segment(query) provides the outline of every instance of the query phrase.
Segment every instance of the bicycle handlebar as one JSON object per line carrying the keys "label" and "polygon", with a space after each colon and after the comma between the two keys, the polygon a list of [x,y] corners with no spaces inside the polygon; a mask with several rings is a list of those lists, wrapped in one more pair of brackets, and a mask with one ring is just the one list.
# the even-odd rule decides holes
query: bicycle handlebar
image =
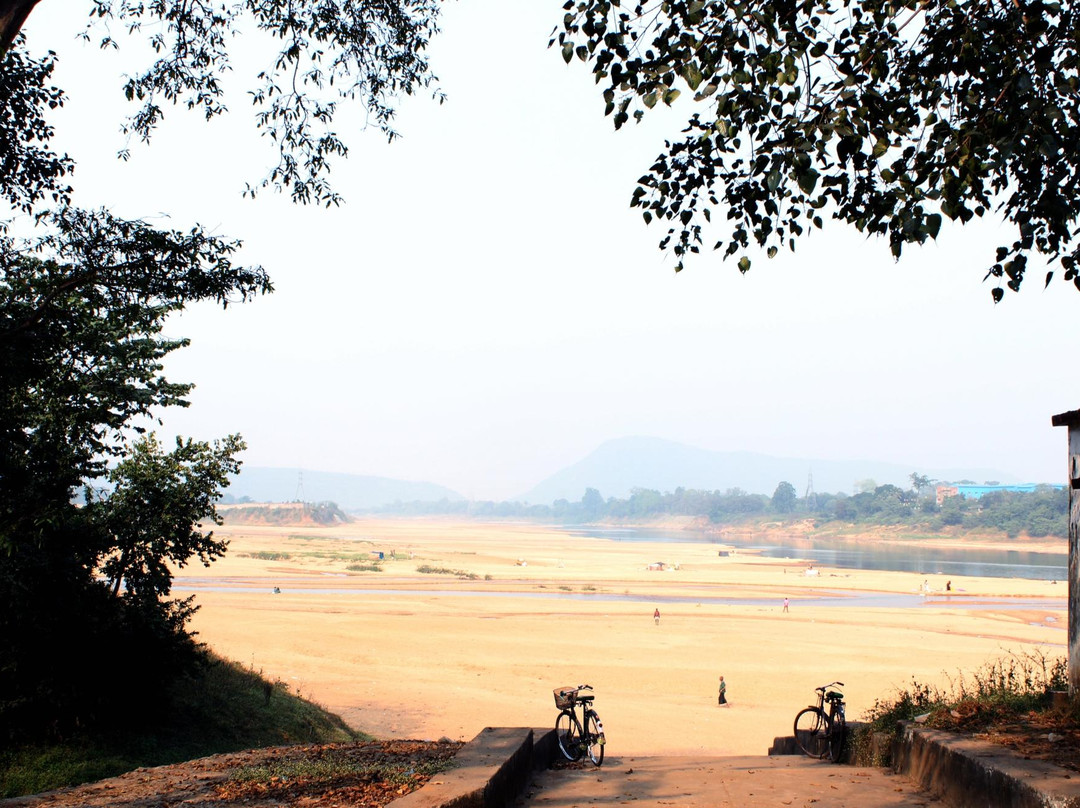
{"label": "bicycle handlebar", "polygon": [[845,686],[843,682],[835,681],[833,682],[816,688],[816,691],[824,692],[830,687],[836,685],[841,687]]}

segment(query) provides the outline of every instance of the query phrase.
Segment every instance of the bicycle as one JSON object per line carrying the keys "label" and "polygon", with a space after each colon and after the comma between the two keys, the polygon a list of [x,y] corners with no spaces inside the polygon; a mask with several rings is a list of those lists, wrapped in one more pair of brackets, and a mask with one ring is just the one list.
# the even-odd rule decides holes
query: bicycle
{"label": "bicycle", "polygon": [[[592,763],[597,767],[603,763],[606,740],[601,719],[591,705],[595,697],[593,694],[586,695],[581,692],[594,689],[589,685],[585,684],[574,687],[566,687],[558,688],[553,691],[556,707],[561,711],[557,717],[555,725],[556,736],[559,748],[565,758],[571,761],[577,761],[587,754]],[[575,709],[579,705],[581,709],[581,718],[579,719]]]}
{"label": "bicycle", "polygon": [[[818,702],[800,711],[795,718],[794,729],[796,743],[806,755],[816,758],[828,757],[834,763],[839,761],[846,734],[845,704],[842,693],[829,688],[845,686],[842,682],[833,682],[827,685],[816,688]],[[826,701],[828,705],[827,713],[825,706]]]}

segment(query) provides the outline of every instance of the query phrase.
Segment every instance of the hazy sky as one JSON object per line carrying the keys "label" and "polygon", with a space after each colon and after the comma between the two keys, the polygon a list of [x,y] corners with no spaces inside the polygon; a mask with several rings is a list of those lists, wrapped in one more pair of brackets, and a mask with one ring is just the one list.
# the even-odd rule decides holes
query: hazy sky
{"label": "hazy sky", "polygon": [[163,432],[209,438],[240,430],[249,442],[245,463],[434,481],[476,498],[509,498],[589,453],[602,441],[628,435],[654,435],[709,449],[755,451],[778,456],[896,461],[920,469],[981,465],[1034,481],[1064,481],[1066,435],[1050,425],[1051,414],[1080,407],[1080,380],[1068,351],[1067,322],[1080,308],[1080,293],[1058,280],[1045,292],[1036,266],[1022,291],[994,307],[982,276],[996,246],[1013,236],[994,225],[944,227],[939,242],[892,261],[887,244],[834,225],[769,262],[762,254],[747,277],[710,252],[676,275],[673,258],[655,248],[666,228],[646,225],[627,205],[635,182],[693,107],[678,103],[673,116],[614,134],[585,65],[566,66],[546,39],[563,12],[557,0],[466,0],[448,5],[430,58],[449,99],[442,107],[422,96],[406,100],[396,124],[405,137],[389,146],[375,129],[350,138],[351,157],[331,175],[348,202],[341,209],[299,208],[269,191],[254,202],[240,198],[245,181],[259,180],[273,157],[252,126],[249,103],[237,94],[229,118],[208,124],[182,110],[168,110],[167,126],[149,147],[133,144],[131,161],[119,163],[122,73],[134,52],[103,53],[74,39],[82,24],[69,2],[46,0],[25,26],[33,50],[52,48],[62,56],[56,79],[71,98],[56,120],[58,145],[77,159],[77,203],[182,229],[200,222],[219,234],[244,240],[241,261],[265,265],[277,286],[276,294],[228,311],[200,306],[172,324],[171,332],[194,341],[167,364],[171,379],[197,382],[190,410],[167,412]]}

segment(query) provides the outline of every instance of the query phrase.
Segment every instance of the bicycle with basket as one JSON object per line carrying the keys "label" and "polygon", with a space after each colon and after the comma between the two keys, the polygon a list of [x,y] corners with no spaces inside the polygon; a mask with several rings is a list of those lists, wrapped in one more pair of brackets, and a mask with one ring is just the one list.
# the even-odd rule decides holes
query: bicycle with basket
{"label": "bicycle with basket", "polygon": [[806,755],[816,758],[829,758],[833,763],[840,760],[846,733],[845,705],[842,692],[830,688],[845,686],[843,682],[833,682],[815,689],[817,696],[817,704],[806,707],[797,714],[794,724],[795,741]]}
{"label": "bicycle with basket", "polygon": [[556,688],[553,692],[556,706],[560,711],[555,724],[556,735],[560,751],[568,761],[578,761],[587,755],[594,765],[599,766],[603,763],[606,740],[601,719],[592,706],[595,696],[582,691],[593,691],[590,685],[584,684],[575,687],[571,686]]}

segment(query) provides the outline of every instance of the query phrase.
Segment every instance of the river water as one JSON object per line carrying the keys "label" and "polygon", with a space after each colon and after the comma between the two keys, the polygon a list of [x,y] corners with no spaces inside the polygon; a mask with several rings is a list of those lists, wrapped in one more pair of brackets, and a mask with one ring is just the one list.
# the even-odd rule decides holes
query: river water
{"label": "river water", "polygon": [[726,535],[722,538],[702,532],[677,530],[667,531],[648,528],[601,528],[577,525],[563,528],[572,534],[623,542],[698,542],[751,551],[769,558],[784,558],[842,569],[900,571],[929,575],[1016,578],[1053,581],[1067,581],[1068,555],[1065,549],[1058,553],[976,548],[946,548],[926,546],[915,540],[900,542],[860,542],[848,539],[812,539],[803,537],[769,538],[742,537]]}
{"label": "river water", "polygon": [[[778,605],[775,598],[729,596],[701,594],[688,595],[643,593],[577,592],[528,592],[463,588],[428,589],[307,586],[299,583],[277,590],[278,595],[343,595],[379,598],[394,597],[439,598],[481,598],[643,603],[652,604],[696,604],[744,606]],[[799,607],[816,606],[843,608],[900,608],[953,607],[968,610],[997,610],[1065,608],[1067,603],[1050,603],[1045,598],[1016,598],[952,596],[940,593],[933,595],[826,590],[819,593],[798,598]],[[239,593],[267,590],[247,582],[234,582],[227,579],[203,579],[178,577],[174,582],[174,590],[189,592]]]}

